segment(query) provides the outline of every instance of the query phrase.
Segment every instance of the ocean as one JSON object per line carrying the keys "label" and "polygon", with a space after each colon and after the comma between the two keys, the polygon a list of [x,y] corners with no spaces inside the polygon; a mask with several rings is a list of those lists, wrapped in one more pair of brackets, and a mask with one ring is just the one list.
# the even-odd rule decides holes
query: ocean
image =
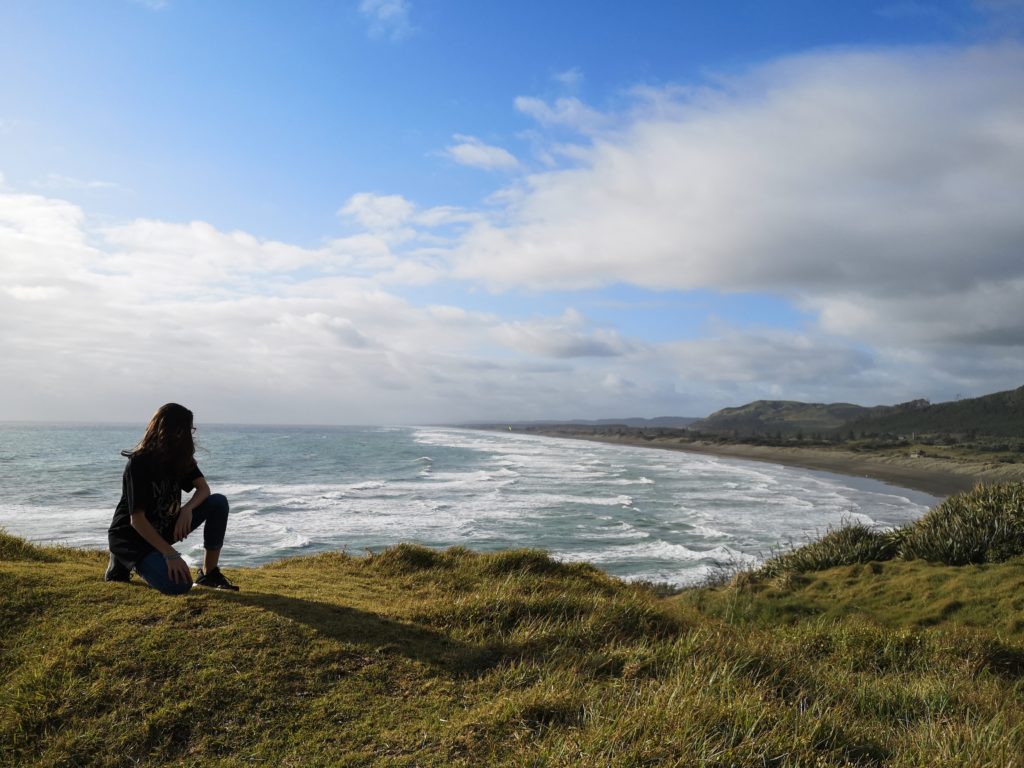
{"label": "ocean", "polygon": [[[562,561],[588,561],[618,577],[684,585],[698,582],[715,568],[753,565],[780,548],[815,537],[850,520],[885,529],[917,518],[939,501],[932,496],[868,480],[775,465],[696,454],[509,433],[438,427],[280,427],[199,425],[197,460],[214,491],[226,494],[232,506],[223,561],[226,568],[257,565],[285,557],[338,549],[357,555],[405,542],[441,548],[459,544],[480,552],[519,547],[541,548]],[[143,426],[7,424],[0,425],[0,526],[31,541],[106,549],[106,529],[119,497],[124,460],[118,453],[138,442]],[[177,546],[193,565],[201,562],[201,532]]]}

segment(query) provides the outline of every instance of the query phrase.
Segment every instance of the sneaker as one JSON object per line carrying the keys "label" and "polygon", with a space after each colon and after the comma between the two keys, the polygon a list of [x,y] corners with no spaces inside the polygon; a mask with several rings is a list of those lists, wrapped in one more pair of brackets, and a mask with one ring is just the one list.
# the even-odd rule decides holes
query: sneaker
{"label": "sneaker", "polygon": [[129,582],[131,577],[131,571],[125,566],[111,553],[109,559],[108,565],[104,575],[104,580],[108,582]]}
{"label": "sneaker", "polygon": [[215,568],[208,573],[204,573],[200,567],[195,582],[196,585],[210,588],[227,590],[238,591],[239,587],[232,584],[228,580],[222,573],[219,568]]}

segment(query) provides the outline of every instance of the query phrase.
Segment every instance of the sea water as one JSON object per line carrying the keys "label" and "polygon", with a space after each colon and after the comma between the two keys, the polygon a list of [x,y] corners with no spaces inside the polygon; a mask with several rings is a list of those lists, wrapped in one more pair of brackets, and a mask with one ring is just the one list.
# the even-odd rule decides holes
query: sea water
{"label": "sea water", "polygon": [[[333,550],[361,554],[408,541],[436,548],[460,545],[482,552],[518,547],[542,548],[563,561],[588,561],[618,577],[682,584],[696,583],[714,568],[753,565],[780,548],[803,542],[851,520],[882,529],[916,519],[939,500],[925,494],[862,479],[769,464],[690,453],[500,432],[434,427],[387,428],[199,426],[197,460],[212,489],[229,497],[231,512],[223,559],[227,567],[256,565],[284,557]],[[4,424],[0,426],[0,526],[31,541],[106,549],[106,528],[120,496],[124,461],[119,450],[133,447],[141,435],[142,426],[71,426]],[[200,531],[177,546],[194,565],[202,556]]]}

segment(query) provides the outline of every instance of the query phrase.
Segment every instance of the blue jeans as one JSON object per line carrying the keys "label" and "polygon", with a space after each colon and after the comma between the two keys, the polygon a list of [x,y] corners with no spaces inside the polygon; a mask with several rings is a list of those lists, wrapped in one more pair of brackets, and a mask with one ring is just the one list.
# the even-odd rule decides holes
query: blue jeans
{"label": "blue jeans", "polygon": [[[212,494],[193,511],[190,533],[205,523],[203,534],[205,550],[219,550],[223,547],[229,509],[227,498],[220,494]],[[135,570],[150,586],[165,594],[174,595],[184,594],[190,590],[193,584],[191,576],[184,582],[173,582],[168,575],[166,560],[160,552],[152,551],[136,563]]]}

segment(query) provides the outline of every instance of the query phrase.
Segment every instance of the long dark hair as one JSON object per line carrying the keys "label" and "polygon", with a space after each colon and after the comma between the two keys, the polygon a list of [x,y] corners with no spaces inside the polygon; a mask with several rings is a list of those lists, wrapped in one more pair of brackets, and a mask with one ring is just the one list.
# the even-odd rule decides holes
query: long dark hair
{"label": "long dark hair", "polygon": [[194,463],[195,445],[193,437],[193,412],[178,403],[169,403],[160,407],[154,414],[148,424],[143,437],[136,447],[129,451],[122,451],[122,455],[130,458],[136,456],[145,455],[152,458],[159,467],[165,468],[171,474],[182,474]]}

